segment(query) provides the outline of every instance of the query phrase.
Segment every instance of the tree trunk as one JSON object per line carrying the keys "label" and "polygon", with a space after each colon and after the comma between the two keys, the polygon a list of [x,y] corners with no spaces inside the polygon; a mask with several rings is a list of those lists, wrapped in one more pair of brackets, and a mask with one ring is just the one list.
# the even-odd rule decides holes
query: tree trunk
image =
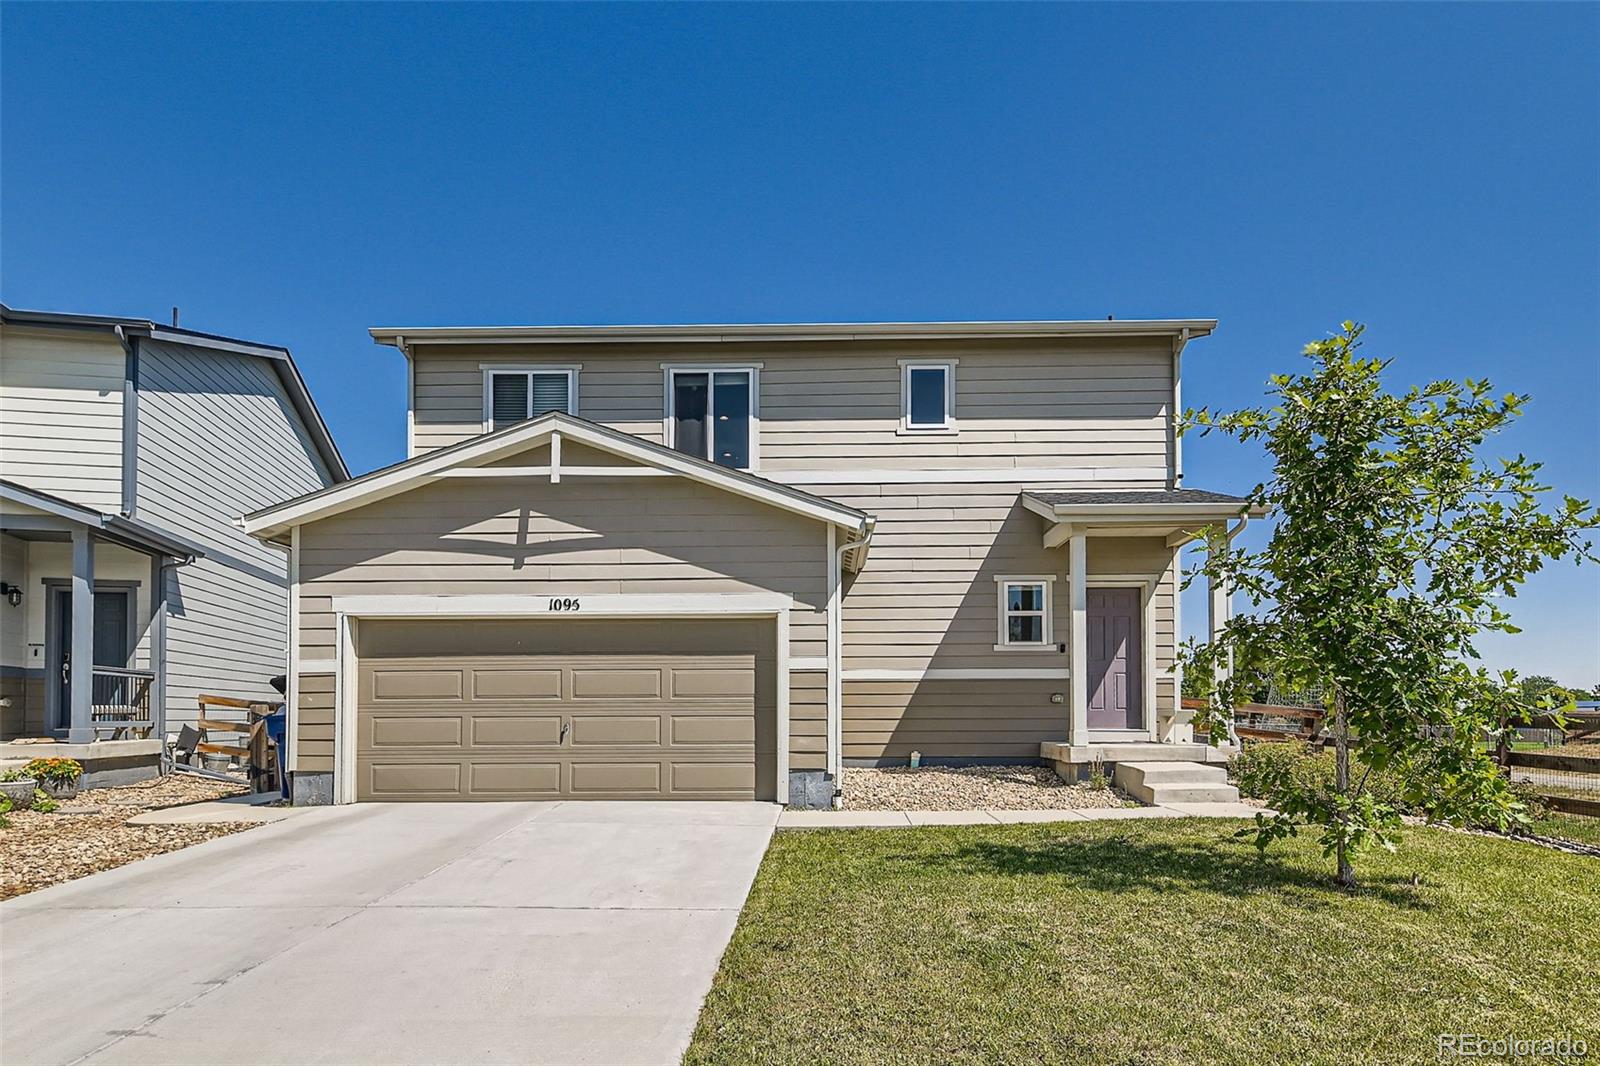
{"label": "tree trunk", "polygon": [[[1348,722],[1343,694],[1336,689],[1334,695],[1335,722],[1334,727],[1336,759],[1335,791],[1342,798],[1348,801],[1350,789],[1350,754]],[[1342,812],[1338,816],[1340,834],[1336,850],[1337,870],[1337,881],[1341,886],[1353,887],[1356,882],[1345,839],[1347,816]]]}

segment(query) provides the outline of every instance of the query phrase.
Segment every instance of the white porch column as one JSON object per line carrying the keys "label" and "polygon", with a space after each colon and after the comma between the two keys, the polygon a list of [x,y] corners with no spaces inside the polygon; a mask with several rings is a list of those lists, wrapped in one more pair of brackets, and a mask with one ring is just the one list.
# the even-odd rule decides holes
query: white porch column
{"label": "white porch column", "polygon": [[[1213,578],[1208,580],[1208,612],[1210,641],[1213,645],[1217,642],[1230,619],[1232,611],[1231,590],[1225,582]],[[1214,662],[1214,676],[1219,681],[1225,680],[1232,675],[1232,656],[1231,651],[1225,656],[1217,658]]]}
{"label": "white porch column", "polygon": [[86,527],[76,527],[72,532],[71,612],[68,743],[88,743],[94,740],[92,725],[93,645],[94,623],[93,595],[94,575],[94,542]]}
{"label": "white porch column", "polygon": [[1088,690],[1087,685],[1087,644],[1086,621],[1087,608],[1086,559],[1086,535],[1080,530],[1075,530],[1069,538],[1069,586],[1070,608],[1069,654],[1070,718],[1068,739],[1070,744],[1086,744],[1089,738],[1087,719]]}

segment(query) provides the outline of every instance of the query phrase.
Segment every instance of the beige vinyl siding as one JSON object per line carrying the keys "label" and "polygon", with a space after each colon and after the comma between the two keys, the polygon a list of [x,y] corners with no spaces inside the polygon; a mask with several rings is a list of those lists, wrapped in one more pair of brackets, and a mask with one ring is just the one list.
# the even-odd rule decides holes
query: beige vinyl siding
{"label": "beige vinyl siding", "polygon": [[[483,432],[482,365],[580,364],[578,415],[656,441],[662,440],[663,362],[759,365],[759,467],[765,475],[780,478],[785,470],[1048,467],[1130,471],[1130,480],[1155,480],[1137,472],[1167,469],[1171,456],[1172,359],[1170,345],[1152,340],[1098,339],[1031,342],[857,343],[691,346],[558,345],[422,346],[412,349],[415,366],[414,446],[419,454]],[[956,434],[901,434],[901,359],[956,359]]]}
{"label": "beige vinyl siding", "polygon": [[826,769],[827,708],[826,673],[822,671],[793,671],[791,675],[790,704],[790,769],[794,771]]}
{"label": "beige vinyl siding", "polygon": [[555,485],[539,479],[449,479],[301,528],[301,657],[308,660],[333,659],[335,638],[331,598],[346,595],[540,594],[545,595],[778,592],[793,595],[797,603],[791,618],[791,655],[822,657],[826,651],[826,532],[825,525],[682,478],[570,479]]}
{"label": "beige vinyl siding", "polygon": [[117,513],[121,506],[123,395],[126,366],[125,351],[115,339],[106,335],[0,327],[0,477],[105,513]]}
{"label": "beige vinyl siding", "polygon": [[1050,703],[1051,693],[1066,693],[1066,681],[1014,680],[952,680],[908,682],[844,681],[843,758],[851,761],[905,759],[915,750],[928,757],[1013,758],[1022,761],[1038,760],[1041,742],[1065,740],[1067,728],[1067,706]]}
{"label": "beige vinyl siding", "polygon": [[334,711],[336,679],[332,673],[300,673],[298,689],[297,730],[298,770],[302,772],[334,772]]}
{"label": "beige vinyl siding", "polygon": [[[899,758],[916,749],[929,756],[1037,758],[1039,741],[1065,738],[1067,706],[1050,704],[1051,693],[1068,694],[1068,679],[1020,679],[883,681],[851,679],[852,671],[1066,669],[1068,656],[1058,651],[995,650],[999,626],[998,577],[1052,577],[1052,643],[1069,641],[1070,605],[1066,548],[1043,548],[1044,521],[1020,505],[1021,484],[949,485],[817,486],[821,494],[877,515],[879,521],[866,567],[849,581],[842,605],[844,758],[853,759]],[[1160,538],[1088,538],[1088,578],[1116,575],[1155,580],[1153,600],[1157,717],[1173,713],[1174,604],[1177,578],[1175,552]]]}

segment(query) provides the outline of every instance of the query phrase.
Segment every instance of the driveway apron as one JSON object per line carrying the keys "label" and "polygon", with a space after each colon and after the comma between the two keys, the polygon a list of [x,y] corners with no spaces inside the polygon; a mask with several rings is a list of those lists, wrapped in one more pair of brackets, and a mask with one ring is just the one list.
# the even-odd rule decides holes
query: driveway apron
{"label": "driveway apron", "polygon": [[758,803],[556,802],[549,803],[367,804],[322,810],[0,903],[0,965],[6,976],[0,1019],[0,1062],[11,1063],[677,1063],[777,821],[777,807]]}

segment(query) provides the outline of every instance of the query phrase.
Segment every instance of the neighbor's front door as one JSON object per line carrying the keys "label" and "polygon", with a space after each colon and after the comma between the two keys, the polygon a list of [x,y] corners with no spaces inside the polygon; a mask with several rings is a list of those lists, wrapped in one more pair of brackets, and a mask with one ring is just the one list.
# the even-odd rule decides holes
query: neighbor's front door
{"label": "neighbor's front door", "polygon": [[[130,628],[131,602],[128,589],[97,589],[93,595],[93,665],[125,668],[131,649]],[[70,588],[55,587],[51,589],[50,615],[52,672],[55,680],[55,728],[67,728],[70,724],[72,601]]]}
{"label": "neighbor's front door", "polygon": [[1090,729],[1144,729],[1142,661],[1142,590],[1138,588],[1089,588],[1087,592],[1087,644],[1089,701],[1087,718]]}

